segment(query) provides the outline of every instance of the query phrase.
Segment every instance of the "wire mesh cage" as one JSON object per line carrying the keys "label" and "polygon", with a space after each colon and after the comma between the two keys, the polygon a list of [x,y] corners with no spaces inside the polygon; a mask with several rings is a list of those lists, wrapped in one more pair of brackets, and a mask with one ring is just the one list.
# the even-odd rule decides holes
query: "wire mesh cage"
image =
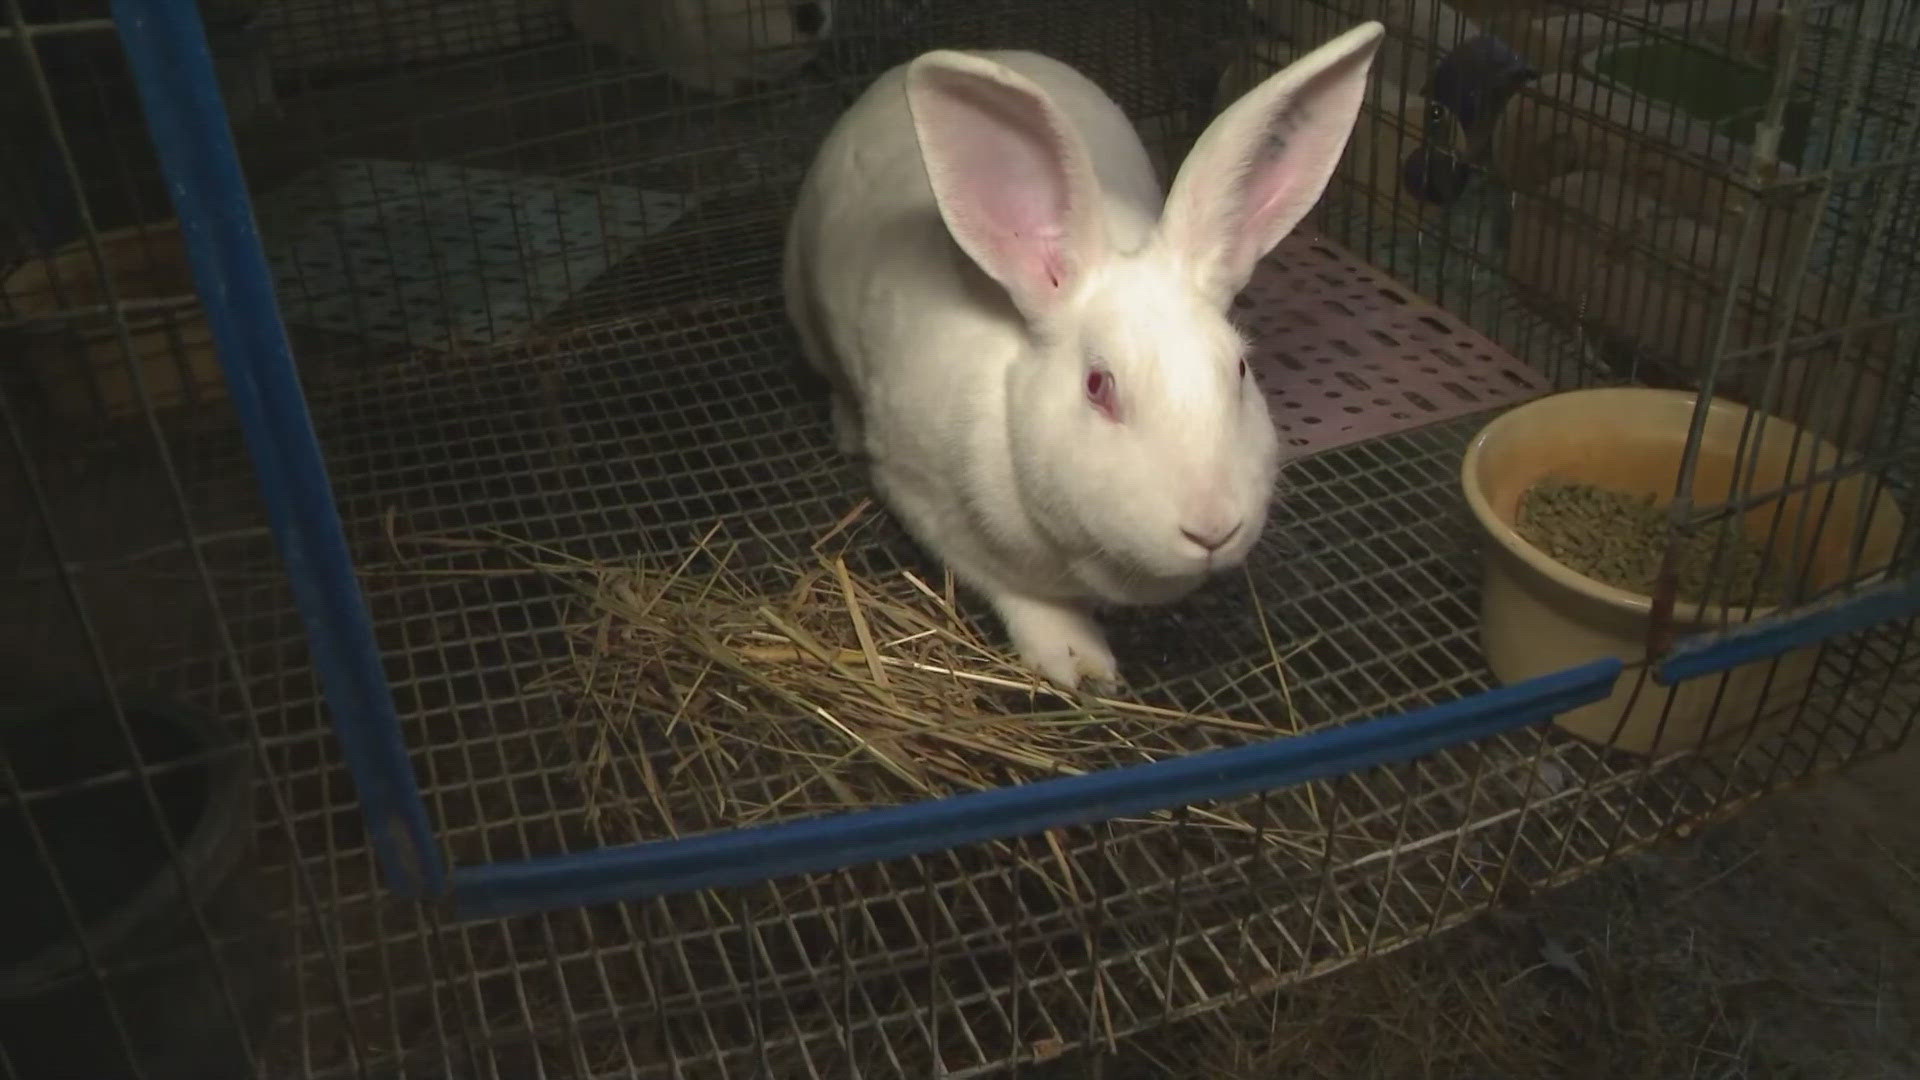
{"label": "wire mesh cage", "polygon": [[[448,0],[4,1],[2,371],[10,609],[1,801],[9,866],[30,870],[0,969],[1,1077],[68,1073],[165,1076],[924,1076],[1019,1071],[1383,953],[1905,739],[1915,714],[1915,434],[1920,21],[1896,3],[1729,0],[1560,4],[1106,0]],[[826,396],[800,377],[778,269],[794,189],[831,124],[879,73],[930,48],[1028,47],[1074,64],[1122,105],[1165,178],[1222,107],[1317,44],[1368,18],[1387,26],[1346,155],[1310,220],[1265,260],[1233,308],[1289,456],[1273,521],[1245,566],[1182,602],[1108,620],[1129,685],[1111,696],[1048,694],[1008,659],[991,615],[907,537],[834,444]]]}

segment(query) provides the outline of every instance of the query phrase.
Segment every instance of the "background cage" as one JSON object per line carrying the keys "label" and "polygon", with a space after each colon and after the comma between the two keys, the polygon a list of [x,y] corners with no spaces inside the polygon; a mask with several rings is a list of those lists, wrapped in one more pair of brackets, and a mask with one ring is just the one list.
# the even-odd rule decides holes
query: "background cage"
{"label": "background cage", "polygon": [[[108,934],[71,885],[29,916],[96,927],[46,969],[9,956],[7,1005],[43,1000],[48,969],[115,986],[101,1049],[190,1015],[209,1055],[260,1060],[269,1075],[872,1075],[975,1074],[1049,1059],[1385,951],[1777,788],[1898,743],[1913,721],[1911,524],[1882,583],[1811,598],[1747,631],[1680,643],[1658,666],[1713,681],[1732,663],[1818,642],[1816,677],[1782,723],[1726,752],[1635,757],[1537,722],[1625,683],[1662,696],[1649,666],[1604,661],[1500,690],[1478,649],[1473,538],[1459,496],[1459,454],[1495,409],[1549,390],[1622,383],[1705,387],[1795,418],[1858,451],[1846,470],[1880,479],[1914,521],[1916,21],[1891,4],[1543,5],[1447,10],[1424,4],[839,2],[807,65],[726,87],[582,40],[564,6],[527,0],[375,4],[7,1],[5,326],[23,360],[2,374],[12,575],[10,740],[53,715],[100,753],[9,742],[9,857],[44,869],[72,800],[111,789],[127,822],[186,801],[206,809],[198,832],[147,830],[154,877],[194,895],[147,901],[188,928]],[[795,389],[775,273],[785,205],[824,127],[875,72],[931,46],[1026,45],[1080,64],[1127,108],[1164,162],[1176,160],[1232,80],[1368,16],[1393,35],[1347,163],[1309,228],[1286,244],[1243,298],[1282,428],[1303,456],[1249,580],[1115,627],[1141,699],[1268,723],[1278,742],[1196,728],[1177,749],[1232,752],[756,834],[716,819],[680,823],[703,837],[635,850],[588,806],[576,764],[581,710],[544,678],[565,649],[566,589],[472,539],[499,534],[586,560],[681,552],[725,520],[767,567],[798,558],[860,500],[861,480],[832,454],[823,404]],[[1766,161],[1770,111],[1685,122],[1597,55],[1647,43],[1769,70],[1791,172]],[[1494,32],[1534,69],[1487,130],[1431,96],[1430,74],[1478,29]],[[877,518],[851,555],[865,574],[920,564],[895,529]],[[1410,159],[1466,178],[1439,201],[1408,189]],[[1291,646],[1283,679],[1263,664],[1263,626]],[[1342,370],[1357,413],[1310,392]],[[204,993],[151,1009],[187,970]],[[9,1039],[11,1074],[35,1075]]]}

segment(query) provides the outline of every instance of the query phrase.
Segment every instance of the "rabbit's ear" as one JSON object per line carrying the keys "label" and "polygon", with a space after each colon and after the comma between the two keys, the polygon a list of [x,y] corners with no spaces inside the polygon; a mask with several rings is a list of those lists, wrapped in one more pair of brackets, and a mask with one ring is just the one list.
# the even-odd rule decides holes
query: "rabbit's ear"
{"label": "rabbit's ear", "polygon": [[1161,225],[1165,240],[1196,277],[1200,287],[1224,307],[1245,285],[1256,263],[1286,236],[1321,196],[1346,147],[1363,99],[1369,70],[1385,28],[1371,20],[1345,32],[1272,75],[1227,108],[1200,136],[1171,186]]}
{"label": "rabbit's ear", "polygon": [[1048,95],[1030,80],[990,60],[950,50],[936,50],[914,59],[907,74],[907,97],[924,164],[944,222],[957,243],[983,271],[1004,287],[1027,320],[1045,320],[1105,252],[1097,179],[1084,143]]}

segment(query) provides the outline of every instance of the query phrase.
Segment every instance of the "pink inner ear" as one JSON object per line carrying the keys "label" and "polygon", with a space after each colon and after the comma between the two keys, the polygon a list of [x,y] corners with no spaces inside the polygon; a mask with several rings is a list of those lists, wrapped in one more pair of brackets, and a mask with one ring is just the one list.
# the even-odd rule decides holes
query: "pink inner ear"
{"label": "pink inner ear", "polygon": [[[1323,185],[1340,156],[1350,126],[1331,121],[1317,123],[1310,104],[1317,92],[1324,92],[1325,77],[1310,81],[1272,116],[1254,149],[1242,191],[1245,210],[1237,240],[1249,264],[1264,256],[1296,223],[1318,196],[1316,184]],[[1321,112],[1336,114],[1321,103]]]}
{"label": "pink inner ear", "polygon": [[[981,261],[992,264],[982,267],[1009,288],[1039,295],[1057,292],[1066,278],[1065,232],[1057,227],[1050,227],[1036,205],[1038,200],[1012,197],[1002,200],[1008,204],[997,217],[990,208],[983,212],[979,235],[991,252]],[[1023,183],[1017,179],[996,182],[1012,187]]]}
{"label": "pink inner ear", "polygon": [[1379,35],[1377,23],[1368,34],[1350,34],[1337,53],[1316,51],[1238,100],[1211,125],[1175,180],[1169,208],[1170,224],[1210,288],[1228,297],[1244,285],[1255,264],[1297,225],[1325,189],[1354,125],[1365,88],[1366,73]]}
{"label": "pink inner ear", "polygon": [[1291,104],[1274,117],[1254,151],[1243,193],[1247,209],[1244,219],[1252,232],[1263,233],[1270,228],[1285,205],[1298,177],[1298,166],[1289,167],[1289,149],[1308,150],[1305,146],[1294,146],[1305,133],[1295,117],[1297,105]]}
{"label": "pink inner ear", "polygon": [[1064,147],[1038,104],[1016,88],[944,71],[929,78],[930,90],[919,107],[923,150],[951,232],[982,268],[1011,292],[1017,304],[1029,311],[1055,297],[1072,272],[1070,222],[1072,186]]}

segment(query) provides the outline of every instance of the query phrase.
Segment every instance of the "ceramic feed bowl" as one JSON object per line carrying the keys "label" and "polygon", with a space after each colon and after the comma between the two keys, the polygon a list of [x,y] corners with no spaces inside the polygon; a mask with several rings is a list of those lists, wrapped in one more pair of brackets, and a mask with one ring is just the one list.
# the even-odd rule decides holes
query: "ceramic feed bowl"
{"label": "ceramic feed bowl", "polygon": [[[1645,658],[1653,598],[1595,581],[1546,555],[1515,532],[1514,521],[1522,494],[1538,481],[1555,478],[1671,501],[1696,400],[1692,392],[1611,387],[1554,394],[1514,408],[1488,424],[1471,442],[1462,465],[1462,486],[1483,541],[1482,647],[1494,674],[1508,684],[1612,655],[1630,664]],[[1642,668],[1625,671],[1610,698],[1563,714],[1556,722],[1577,737],[1636,754],[1655,755],[1696,749],[1791,716],[1811,677],[1818,648],[1810,647],[1669,687],[1658,684]],[[1769,558],[1808,593],[1854,578],[1875,578],[1892,561],[1904,522],[1892,497],[1868,475],[1823,482],[1753,506],[1742,516],[1745,534],[1769,548]],[[1786,421],[1749,412],[1744,405],[1716,398],[1707,412],[1694,488],[1696,507],[1725,501],[1743,461],[1753,475],[1744,492],[1767,492],[1835,464],[1840,451]],[[1713,607],[1678,599],[1673,608],[1673,639],[1765,616],[1772,608],[1746,608],[1743,596],[1724,608],[1716,591]],[[1866,524],[1856,564],[1852,545]]]}

